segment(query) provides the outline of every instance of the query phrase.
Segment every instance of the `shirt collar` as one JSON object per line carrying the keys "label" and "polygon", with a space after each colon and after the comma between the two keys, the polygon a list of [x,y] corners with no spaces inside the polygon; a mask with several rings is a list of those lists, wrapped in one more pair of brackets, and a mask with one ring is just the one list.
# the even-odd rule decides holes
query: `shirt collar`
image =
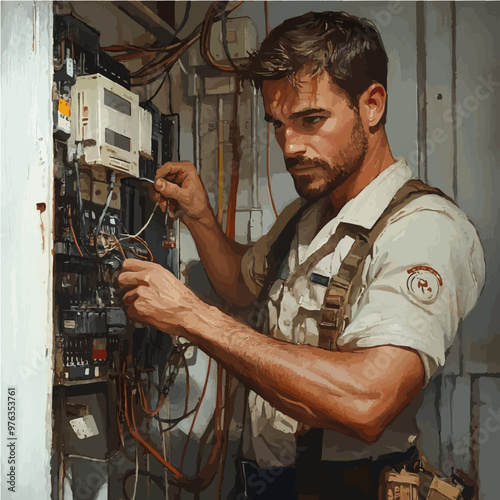
{"label": "shirt collar", "polygon": [[[314,231],[310,232],[312,240],[299,260],[301,262],[325,243],[335,232],[340,222],[361,226],[368,230],[372,228],[397,192],[405,183],[413,177],[412,172],[403,158],[397,158],[396,162],[382,172],[354,198],[345,204],[337,216],[330,221],[314,236]],[[307,225],[306,223],[307,212],[301,220],[300,225],[311,226],[311,222],[319,219],[319,214],[325,201],[318,202],[313,210],[319,211],[315,220],[311,214]]]}
{"label": "shirt collar", "polygon": [[347,202],[334,220],[337,224],[341,222],[357,225],[368,229],[372,228],[397,192],[406,182],[412,178],[412,173],[406,162],[403,158],[397,158],[395,163],[383,171],[354,198]]}

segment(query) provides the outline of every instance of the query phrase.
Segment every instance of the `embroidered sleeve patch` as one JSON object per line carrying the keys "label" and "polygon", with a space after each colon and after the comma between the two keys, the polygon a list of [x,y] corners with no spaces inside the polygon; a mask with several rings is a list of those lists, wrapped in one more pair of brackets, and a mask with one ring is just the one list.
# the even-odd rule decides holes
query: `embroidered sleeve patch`
{"label": "embroidered sleeve patch", "polygon": [[440,288],[443,284],[442,278],[436,270],[428,266],[422,265],[407,270],[408,275],[407,284],[407,288],[411,295],[420,301],[426,303],[431,303],[437,298]]}

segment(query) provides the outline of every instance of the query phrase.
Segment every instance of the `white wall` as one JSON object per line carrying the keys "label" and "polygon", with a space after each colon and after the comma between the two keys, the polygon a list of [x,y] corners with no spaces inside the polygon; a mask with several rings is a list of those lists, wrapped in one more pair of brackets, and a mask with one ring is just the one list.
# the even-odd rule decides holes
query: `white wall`
{"label": "white wall", "polygon": [[[51,445],[52,341],[52,219],[53,215],[52,192],[53,165],[52,156],[51,84],[52,78],[52,1],[38,2],[5,2],[1,3],[1,177],[1,336],[2,358],[1,363],[2,413],[1,430],[2,472],[2,498],[50,498],[49,460]],[[15,495],[8,491],[7,474],[8,469],[7,394],[7,387],[16,387],[16,482]]]}

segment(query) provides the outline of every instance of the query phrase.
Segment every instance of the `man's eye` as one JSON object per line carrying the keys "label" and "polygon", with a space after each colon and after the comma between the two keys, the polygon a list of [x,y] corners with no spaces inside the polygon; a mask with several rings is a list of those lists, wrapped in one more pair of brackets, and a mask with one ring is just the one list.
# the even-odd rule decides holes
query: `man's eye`
{"label": "man's eye", "polygon": [[283,124],[282,122],[278,121],[273,121],[272,124],[275,130],[278,130]]}
{"label": "man's eye", "polygon": [[303,125],[308,126],[320,123],[323,119],[324,121],[324,117],[320,116],[306,116],[308,117],[303,117]]}

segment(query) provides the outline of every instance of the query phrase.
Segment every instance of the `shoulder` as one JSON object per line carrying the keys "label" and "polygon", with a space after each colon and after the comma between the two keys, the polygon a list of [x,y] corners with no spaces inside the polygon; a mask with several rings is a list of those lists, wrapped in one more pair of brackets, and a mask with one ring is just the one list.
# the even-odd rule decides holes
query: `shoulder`
{"label": "shoulder", "polygon": [[414,200],[395,213],[389,220],[386,226],[375,243],[377,247],[400,241],[419,239],[418,247],[443,247],[456,248],[460,242],[481,247],[479,237],[474,226],[463,211],[455,204],[441,196],[434,194],[426,194]]}
{"label": "shoulder", "polygon": [[439,195],[429,194],[414,200],[392,216],[374,245],[371,271],[372,277],[384,269],[401,266],[409,271],[422,265],[431,267],[441,276],[446,276],[448,284],[452,284],[464,311],[470,310],[483,286],[485,278],[485,263],[484,252],[476,229],[465,213],[454,204]]}

